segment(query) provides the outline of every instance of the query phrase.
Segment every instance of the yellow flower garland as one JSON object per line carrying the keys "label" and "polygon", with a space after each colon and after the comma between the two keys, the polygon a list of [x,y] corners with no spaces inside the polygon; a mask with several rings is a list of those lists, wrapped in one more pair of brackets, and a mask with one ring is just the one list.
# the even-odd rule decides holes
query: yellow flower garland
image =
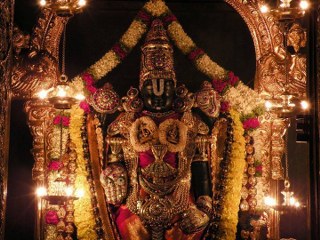
{"label": "yellow flower garland", "polygon": [[87,179],[87,172],[85,167],[86,165],[84,157],[83,146],[83,142],[81,136],[81,128],[84,122],[84,111],[77,106],[73,106],[71,110],[70,126],[70,137],[72,142],[76,145],[77,159],[77,164],[75,185],[75,189],[83,189],[84,193],[84,197],[74,201],[74,210],[75,208],[74,217],[74,222],[77,227],[78,239],[89,240],[93,240],[98,238],[95,231],[95,223],[94,216],[92,211],[89,211],[92,209],[91,202],[91,194],[89,189],[89,185]]}
{"label": "yellow flower garland", "polygon": [[168,27],[168,32],[170,37],[178,48],[186,55],[196,47],[195,43],[192,40],[184,31],[182,27],[178,22],[174,21]]}
{"label": "yellow flower garland", "polygon": [[169,11],[169,9],[166,5],[164,1],[160,0],[151,0],[145,4],[143,8],[147,11],[153,16],[155,17],[159,17]]}
{"label": "yellow flower garland", "polygon": [[[99,80],[105,76],[121,62],[114,51],[110,50],[99,60],[94,64],[87,69],[87,72],[91,73],[96,81]],[[196,45],[188,35],[184,31],[181,25],[177,21],[173,21],[168,27],[168,31],[169,35],[175,44],[184,54],[188,54],[190,51],[196,47]],[[147,31],[147,27],[142,21],[134,20],[125,33],[124,33],[119,42],[123,45],[130,50],[137,45],[138,42]],[[223,78],[227,76],[227,71],[225,70],[216,63],[210,59],[206,54],[199,59],[195,62],[198,69],[207,75],[212,78]],[[150,13],[154,17],[158,17],[170,12],[169,9],[164,2],[160,0],[156,1],[155,0],[151,0],[144,5],[143,9]],[[76,80],[78,76],[73,79]]]}
{"label": "yellow flower garland", "polygon": [[[220,238],[226,240],[235,238],[236,228],[238,217],[238,207],[239,203],[234,199],[240,199],[241,182],[243,170],[245,166],[245,157],[243,131],[242,123],[240,122],[239,113],[233,110],[230,113],[234,122],[234,143],[232,144],[231,165],[227,178],[226,191],[222,213],[221,224],[219,232],[221,233]],[[86,191],[86,197],[75,202],[75,222],[78,228],[78,233],[79,239],[96,239],[97,237],[93,229],[95,225],[92,212],[87,210],[91,208],[89,186],[86,179],[87,174],[85,170],[85,165],[82,147],[81,130],[83,111],[78,108],[73,108],[71,113],[70,132],[71,140],[77,145],[78,161],[78,165],[76,183],[76,188],[81,186]],[[98,61],[89,68],[87,72],[91,73],[96,81],[105,76],[121,62],[114,51],[110,50]],[[196,46],[192,40],[184,31],[182,27],[176,20],[168,25],[168,31],[169,35],[177,47],[185,54],[189,54]],[[210,59],[208,55],[204,54],[194,61],[198,70],[202,72],[212,79],[222,79],[228,76],[228,72]],[[147,30],[147,26],[142,22],[134,20],[127,30],[120,39],[120,43],[130,50],[135,46]],[[164,1],[151,0],[142,7],[154,17],[158,17],[170,12]],[[81,79],[78,75],[74,80],[73,84],[78,86],[79,89],[84,87],[80,84]]]}
{"label": "yellow flower garland", "polygon": [[236,236],[238,217],[239,205],[241,197],[241,189],[242,183],[243,173],[245,166],[245,141],[243,136],[244,130],[241,122],[239,113],[236,111],[231,109],[230,112],[231,117],[233,120],[233,130],[234,134],[233,138],[232,149],[230,157],[230,165],[228,173],[227,178],[225,189],[226,193],[225,193],[223,201],[223,205],[220,223],[219,235],[217,239],[226,240],[234,240]]}

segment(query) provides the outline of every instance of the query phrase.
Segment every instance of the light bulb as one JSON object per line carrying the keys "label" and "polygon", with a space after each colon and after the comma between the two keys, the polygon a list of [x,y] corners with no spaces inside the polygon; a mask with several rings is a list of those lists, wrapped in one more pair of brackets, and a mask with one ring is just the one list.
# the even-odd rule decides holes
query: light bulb
{"label": "light bulb", "polygon": [[47,189],[45,187],[41,186],[42,187],[38,187],[36,190],[36,194],[38,197],[42,197],[47,195]]}
{"label": "light bulb", "polygon": [[264,14],[264,13],[268,13],[270,9],[269,9],[268,5],[264,4],[260,6],[260,12]]}
{"label": "light bulb", "polygon": [[304,0],[303,0],[301,1],[300,1],[299,5],[302,10],[307,10],[309,8],[310,4],[308,1]]}

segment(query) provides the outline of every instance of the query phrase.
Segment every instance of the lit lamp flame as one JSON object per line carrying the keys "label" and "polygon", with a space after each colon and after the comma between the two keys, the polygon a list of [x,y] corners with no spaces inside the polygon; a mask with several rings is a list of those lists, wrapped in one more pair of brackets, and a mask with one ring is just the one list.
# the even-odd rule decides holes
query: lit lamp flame
{"label": "lit lamp flame", "polygon": [[264,4],[260,6],[260,10],[262,14],[263,13],[264,14],[269,12],[270,10],[268,5]]}
{"label": "lit lamp flame", "polygon": [[265,103],[265,107],[267,111],[270,111],[273,106],[273,104],[271,103],[272,102],[267,100]]}
{"label": "lit lamp flame", "polygon": [[310,7],[310,3],[308,1],[304,0],[303,0],[301,1],[300,1],[299,5],[302,10],[306,10]]}
{"label": "lit lamp flame", "polygon": [[58,96],[56,97],[60,97],[63,98],[67,96],[66,86],[62,85],[63,86],[58,86],[58,90],[56,95]]}
{"label": "lit lamp flame", "polygon": [[40,6],[42,7],[46,6],[47,3],[46,0],[40,0],[39,3]]}
{"label": "lit lamp flame", "polygon": [[41,99],[46,99],[48,95],[49,90],[45,90],[44,89],[40,90],[37,94],[37,96]]}
{"label": "lit lamp flame", "polygon": [[65,190],[66,196],[70,197],[73,196],[73,187],[69,186],[65,188]]}
{"label": "lit lamp flame", "polygon": [[302,100],[300,103],[300,105],[303,111],[304,110],[308,110],[310,106],[309,102],[305,100]]}
{"label": "lit lamp flame", "polygon": [[75,95],[75,99],[79,100],[77,101],[81,101],[85,100],[85,96],[81,93],[78,93]]}
{"label": "lit lamp flame", "polygon": [[36,195],[39,197],[43,197],[47,195],[47,189],[45,187],[41,186],[42,187],[38,187],[36,190]]}
{"label": "lit lamp flame", "polygon": [[78,4],[80,7],[84,7],[86,4],[86,0],[79,0],[78,3]]}
{"label": "lit lamp flame", "polygon": [[275,199],[275,198],[268,196],[267,195],[264,199],[264,202],[266,206],[271,207],[271,208],[276,206],[277,204],[276,200]]}
{"label": "lit lamp flame", "polygon": [[77,189],[75,192],[75,196],[78,198],[83,198],[85,194],[85,193],[84,189]]}

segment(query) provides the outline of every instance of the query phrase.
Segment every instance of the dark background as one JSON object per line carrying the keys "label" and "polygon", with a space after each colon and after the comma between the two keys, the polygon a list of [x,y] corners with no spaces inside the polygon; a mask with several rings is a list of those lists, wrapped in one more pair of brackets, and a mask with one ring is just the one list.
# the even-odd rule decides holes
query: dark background
{"label": "dark background", "polygon": [[[211,58],[226,69],[231,70],[250,86],[253,87],[255,71],[255,56],[253,42],[246,24],[235,10],[221,0],[187,1],[179,1],[166,1],[168,6],[177,17],[186,32],[200,48],[204,49]],[[66,70],[67,74],[71,78],[80,73],[103,56],[120,38],[127,29],[137,13],[146,1],[125,1],[91,0],[84,12],[73,17],[67,27]],[[34,192],[31,171],[34,162],[30,152],[32,146],[32,139],[26,123],[26,117],[23,111],[23,102],[15,100],[12,105],[10,151],[7,211],[6,234],[6,239],[33,239],[34,223]],[[100,83],[110,82],[121,96],[125,95],[130,86],[138,87],[138,82],[140,59],[140,49],[142,40],[126,59],[105,78]],[[187,87],[193,91],[199,88],[201,82],[209,79],[197,70],[187,58],[175,48],[175,66],[178,81],[185,83]],[[16,0],[15,7],[15,22],[25,33],[31,33],[32,29],[36,22],[40,10],[37,5],[38,0]],[[305,168],[305,161],[300,161],[299,170]],[[300,149],[294,147],[295,152]],[[284,232],[286,232],[286,226],[284,226]],[[292,139],[296,139],[293,134]],[[296,233],[300,237],[301,233]]]}

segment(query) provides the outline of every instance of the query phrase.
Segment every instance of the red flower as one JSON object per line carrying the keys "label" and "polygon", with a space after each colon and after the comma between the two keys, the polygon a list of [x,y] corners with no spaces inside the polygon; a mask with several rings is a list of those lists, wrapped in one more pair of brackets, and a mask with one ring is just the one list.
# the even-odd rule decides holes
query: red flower
{"label": "red flower", "polygon": [[57,225],[59,221],[58,215],[56,211],[54,210],[49,210],[46,214],[45,216],[45,220],[47,224],[50,224]]}
{"label": "red flower", "polygon": [[221,102],[221,104],[220,111],[223,112],[228,112],[230,108],[230,106],[229,102],[223,102],[225,101]]}
{"label": "red flower", "polygon": [[126,51],[122,48],[121,44],[117,43],[112,47],[112,49],[117,55],[122,61],[127,55]]}
{"label": "red flower", "polygon": [[66,116],[62,116],[62,124],[64,127],[68,127],[70,123],[70,118]]}
{"label": "red flower", "polygon": [[54,117],[53,122],[54,125],[60,125],[62,120],[60,115],[58,115]]}
{"label": "red flower", "polygon": [[83,79],[86,83],[86,85],[91,85],[89,86],[93,85],[94,81],[94,80],[91,74],[87,73],[84,73],[82,76]]}
{"label": "red flower", "polygon": [[97,91],[97,87],[96,89],[95,87],[91,85],[87,85],[86,88],[91,94],[95,93]]}
{"label": "red flower", "polygon": [[142,10],[140,11],[139,11],[136,18],[141,21],[147,24],[148,25],[150,24],[151,18],[151,17],[146,11]]}
{"label": "red flower", "polygon": [[230,71],[229,74],[229,81],[230,85],[234,86],[239,82],[239,78],[238,77],[234,75],[234,73]]}
{"label": "red flower", "polygon": [[256,166],[256,171],[258,172],[262,172],[263,167],[261,166],[263,165],[260,165]]}
{"label": "red flower", "polygon": [[200,57],[200,56],[204,54],[204,51],[202,49],[198,48],[195,49],[188,54],[188,56],[189,60],[193,61]]}
{"label": "red flower", "polygon": [[48,169],[53,171],[54,170],[56,171],[60,169],[63,165],[60,161],[51,161],[48,167]]}
{"label": "red flower", "polygon": [[225,89],[227,85],[227,83],[223,81],[218,79],[219,80],[213,80],[212,83],[213,87],[218,93],[222,93]]}
{"label": "red flower", "polygon": [[90,113],[91,111],[90,112],[90,107],[88,103],[85,101],[81,101],[79,105],[81,109],[83,109],[85,113]]}
{"label": "red flower", "polygon": [[171,24],[172,22],[177,21],[177,19],[175,15],[171,13],[168,15],[164,16],[162,20],[163,20],[164,24],[167,26]]}
{"label": "red flower", "polygon": [[257,117],[253,118],[251,118],[244,121],[243,123],[243,127],[245,130],[254,129],[260,126],[260,123]]}

